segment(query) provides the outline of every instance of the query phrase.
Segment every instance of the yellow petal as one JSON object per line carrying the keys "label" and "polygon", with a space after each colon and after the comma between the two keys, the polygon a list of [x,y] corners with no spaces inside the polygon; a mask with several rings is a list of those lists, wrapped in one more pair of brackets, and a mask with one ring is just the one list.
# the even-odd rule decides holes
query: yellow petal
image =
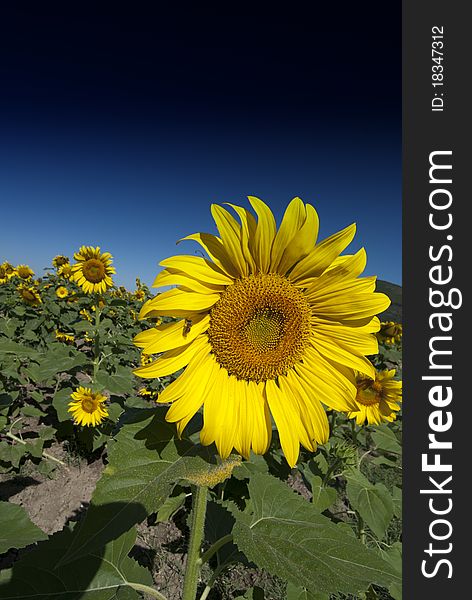
{"label": "yellow petal", "polygon": [[265,386],[265,392],[270,411],[274,419],[278,431],[282,449],[288,463],[293,468],[298,461],[300,442],[300,432],[303,428],[297,407],[291,399],[284,397],[276,384],[273,380],[267,380]]}
{"label": "yellow petal", "polygon": [[341,364],[365,374],[375,379],[375,368],[369,360],[365,356],[351,348],[347,350],[336,340],[318,335],[314,339],[313,344],[318,352],[326,358],[331,361]]}
{"label": "yellow petal", "polygon": [[208,445],[214,442],[217,446],[220,456],[224,459],[229,455],[233,447],[236,436],[236,430],[238,419],[237,403],[234,392],[235,388],[234,382],[236,381],[234,377],[230,377],[225,369],[220,367],[214,375],[213,380],[214,385],[209,389],[204,402],[204,411],[203,413],[204,425],[200,433],[200,440],[203,445]]}
{"label": "yellow petal", "polygon": [[252,244],[255,238],[255,234],[257,226],[255,218],[249,211],[242,207],[228,203],[228,205],[232,207],[239,216],[241,221],[241,246],[244,257],[248,266],[248,274],[256,272],[256,264],[252,252]]}
{"label": "yellow petal", "polygon": [[220,238],[211,234],[203,233],[195,233],[180,239],[177,243],[186,240],[196,241],[203,248],[214,263],[225,273],[232,278],[239,276],[226,251]]}
{"label": "yellow petal", "polygon": [[206,283],[220,285],[229,285],[233,283],[233,279],[223,272],[213,263],[201,257],[185,255],[180,255],[166,258],[158,264],[174,271],[179,271],[185,275]]}
{"label": "yellow petal", "polygon": [[256,197],[250,196],[248,198],[258,217],[257,226],[255,234],[254,247],[254,255],[255,261],[259,269],[263,273],[268,273],[270,269],[272,245],[274,241],[276,233],[276,224],[275,219],[269,207],[263,201]]}
{"label": "yellow petal", "polygon": [[294,197],[286,209],[281,223],[274,240],[271,253],[271,270],[279,272],[278,267],[285,250],[302,226],[306,219],[306,212],[305,205],[299,197]]}
{"label": "yellow petal", "polygon": [[220,298],[220,294],[202,294],[176,289],[172,289],[158,295],[154,298],[144,303],[139,314],[140,319],[150,316],[158,315],[160,316],[185,317],[191,312],[199,313],[209,310]]}
{"label": "yellow petal", "polygon": [[132,372],[139,377],[147,378],[162,377],[173,373],[186,366],[192,358],[203,346],[208,345],[208,338],[205,334],[198,338],[186,346],[171,350],[165,353],[155,361],[147,365],[137,368]]}
{"label": "yellow petal", "polygon": [[314,451],[316,448],[316,444],[322,444],[326,443],[329,437],[329,425],[326,413],[320,401],[315,397],[314,390],[306,387],[303,383],[300,377],[298,377],[293,369],[288,371],[286,377],[279,378],[282,391],[289,387],[297,398],[300,408],[300,412],[303,422],[311,440],[315,442]]}
{"label": "yellow petal", "polygon": [[181,320],[177,322],[163,324],[152,329],[154,336],[151,340],[147,337],[146,345],[142,346],[145,353],[150,355],[165,352],[169,350],[183,346],[191,342],[207,329],[210,321],[210,316],[206,314],[197,317],[193,319],[190,326],[186,322],[186,320]]}
{"label": "yellow petal", "polygon": [[203,294],[220,293],[225,289],[226,286],[206,283],[195,279],[185,274],[171,270],[164,269],[159,273],[154,282],[152,287],[171,286],[179,286],[188,290]]}
{"label": "yellow petal", "polygon": [[272,425],[269,408],[263,392],[264,388],[263,384],[257,384],[253,381],[250,381],[246,390],[247,398],[247,409],[252,416],[253,422],[252,448],[255,453],[261,455],[266,453],[269,447],[272,435]]}
{"label": "yellow petal", "polygon": [[[217,366],[216,362],[211,354],[207,352],[203,352],[196,356],[187,367],[184,372],[175,382],[166,388],[159,398],[159,402],[171,401],[169,399],[174,398],[174,402],[166,414],[166,420],[169,422],[177,422],[192,417],[200,408],[203,404],[207,395],[207,388],[213,385],[212,375],[215,373]],[[175,387],[168,394],[164,394],[171,386]],[[177,400],[174,397],[178,394]],[[178,387],[174,384],[178,383]]]}
{"label": "yellow petal", "polygon": [[232,263],[236,269],[239,275],[243,276],[248,275],[248,266],[242,250],[241,237],[241,228],[232,215],[224,208],[215,204],[211,204],[211,212],[216,224],[222,240],[223,244]]}
{"label": "yellow petal", "polygon": [[301,260],[312,252],[315,247],[318,234],[319,224],[319,219],[315,209],[307,203],[306,208],[306,218],[303,224],[284,251],[282,259],[277,270],[280,274],[285,274],[296,262]]}
{"label": "yellow petal", "polygon": [[310,283],[314,277],[321,275],[333,262],[350,243],[354,237],[356,229],[355,223],[351,225],[327,238],[320,243],[316,245],[314,250],[307,256],[299,262],[298,262],[290,273],[289,278],[292,282],[296,282],[302,284]]}

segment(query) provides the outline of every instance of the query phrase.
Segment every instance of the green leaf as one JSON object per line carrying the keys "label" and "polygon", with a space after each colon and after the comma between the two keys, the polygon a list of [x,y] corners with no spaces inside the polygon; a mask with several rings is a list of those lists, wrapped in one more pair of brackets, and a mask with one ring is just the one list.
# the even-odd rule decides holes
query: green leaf
{"label": "green leaf", "polygon": [[130,394],[133,390],[133,375],[130,369],[121,367],[117,369],[115,373],[111,375],[104,371],[99,371],[96,378],[96,384],[107,390],[112,394]]}
{"label": "green leaf", "polygon": [[169,495],[175,483],[206,465],[202,458],[190,455],[196,448],[188,441],[175,439],[175,427],[165,421],[166,408],[159,407],[156,409],[138,410],[130,410],[122,427],[115,439],[108,444],[108,464],[98,482],[92,497],[90,508],[81,524],[77,535],[64,557],[63,563],[71,561],[99,547],[116,538],[133,525],[142,521],[151,513],[157,511]]}
{"label": "green leaf", "polygon": [[3,440],[0,444],[0,461],[7,462],[11,463],[13,467],[18,468],[21,460],[24,455],[28,452],[27,446],[22,444],[16,443],[9,443]]}
{"label": "green leaf", "polygon": [[56,411],[57,415],[58,421],[61,422],[72,419],[71,413],[68,410],[68,403],[72,401],[71,394],[73,392],[72,388],[62,388],[56,392],[52,401],[52,404]]}
{"label": "green leaf", "polygon": [[402,448],[392,430],[386,425],[377,427],[371,433],[373,441],[377,447],[382,450],[396,454],[402,454]]}
{"label": "green leaf", "polygon": [[353,509],[356,510],[379,539],[383,538],[394,513],[393,501],[391,496],[386,487],[382,483],[372,484],[359,470],[352,470],[345,474],[347,481],[346,492],[350,503]]}
{"label": "green leaf", "polygon": [[251,588],[244,593],[244,595],[235,597],[235,600],[264,600],[265,597],[263,589],[257,586],[253,586],[255,587]]}
{"label": "green leaf", "polygon": [[13,354],[19,356],[27,356],[33,358],[39,356],[39,353],[34,349],[19,343],[13,341],[6,338],[0,338],[0,353]]}
{"label": "green leaf", "polygon": [[287,600],[329,600],[330,594],[320,592],[318,593],[316,592],[312,593],[307,591],[306,588],[300,588],[290,583],[287,586]]}
{"label": "green leaf", "polygon": [[185,505],[186,493],[182,493],[176,496],[170,496],[166,499],[157,512],[156,519],[157,522],[166,522],[170,520],[173,514],[174,514]]}
{"label": "green leaf", "polygon": [[386,586],[399,579],[397,573],[389,564],[318,512],[313,505],[291,490],[281,481],[267,474],[254,474],[249,482],[251,505],[244,513],[236,509],[232,510],[236,522],[233,530],[234,540],[239,549],[258,566],[313,594],[339,592],[354,593],[367,588],[370,583]]}
{"label": "green leaf", "polygon": [[22,507],[10,502],[0,502],[0,554],[6,552],[12,548],[18,549],[38,541],[47,539],[48,535],[30,521],[26,512]]}
{"label": "green leaf", "polygon": [[395,486],[394,485],[392,495],[394,511],[394,515],[398,518],[402,519],[402,491],[399,487]]}
{"label": "green leaf", "polygon": [[321,513],[335,502],[337,495],[336,490],[331,487],[324,486],[321,477],[311,474],[307,469],[305,475],[310,485],[313,496],[312,497],[312,503]]}
{"label": "green leaf", "polygon": [[88,600],[97,600],[136,599],[140,597],[130,586],[135,583],[152,587],[152,579],[150,573],[127,556],[136,539],[136,531],[132,529],[97,552],[89,554],[65,566],[58,567],[59,560],[74,539],[76,533],[67,528],[51,537],[48,541],[40,542],[34,550],[24,555],[22,559],[15,563],[13,568],[0,574],[0,597],[6,600],[44,599],[57,598],[63,600],[78,600],[84,598]]}
{"label": "green leaf", "polygon": [[33,382],[42,382],[50,379],[60,372],[68,372],[77,367],[85,365],[88,361],[87,357],[82,353],[72,348],[67,347],[61,344],[52,343],[49,347],[45,355],[39,360],[35,359],[40,363],[37,365],[31,365],[25,370],[27,374]]}

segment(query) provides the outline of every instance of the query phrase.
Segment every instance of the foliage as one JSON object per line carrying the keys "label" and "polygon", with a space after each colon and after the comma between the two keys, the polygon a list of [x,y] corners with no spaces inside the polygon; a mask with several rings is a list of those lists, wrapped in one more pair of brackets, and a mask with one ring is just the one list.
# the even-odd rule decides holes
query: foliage
{"label": "foliage", "polygon": [[[142,392],[143,383],[132,375],[132,369],[140,365],[140,356],[131,339],[145,327],[136,317],[150,290],[138,283],[139,295],[116,287],[101,295],[85,295],[79,287],[52,269],[34,285],[42,303],[30,306],[20,298],[14,276],[0,287],[0,472],[16,474],[28,463],[34,468],[62,469],[67,447],[78,448],[85,457],[100,455],[107,463],[83,520],[49,537],[30,521],[23,509],[9,502],[0,502],[0,551],[29,547],[0,578],[1,598],[88,598],[93,599],[154,597],[164,598],[153,586],[151,574],[129,556],[136,539],[136,525],[154,517],[157,522],[173,521],[177,514],[187,532],[191,508],[188,499],[198,481],[217,481],[223,468],[214,448],[201,447],[192,421],[182,439],[177,438],[174,426],[165,421],[166,408],[157,407],[151,399],[173,379],[169,376],[154,381]],[[252,456],[249,461],[234,460],[223,479],[208,489],[200,589],[203,598],[213,598],[219,582],[237,564],[262,570],[279,581],[288,600],[327,600],[337,598],[401,598],[401,492],[402,418],[384,425],[359,427],[343,415],[330,412],[331,439],[313,454],[303,450],[298,467],[290,470],[282,455],[275,430],[270,450],[264,457]],[[108,418],[95,428],[74,425],[68,407],[71,393],[79,386],[91,386],[107,396]],[[401,378],[401,345],[383,345],[372,361],[378,369],[395,368]],[[263,588],[254,584],[231,597],[262,600],[267,596]],[[60,285],[68,290],[62,299],[55,292]]]}

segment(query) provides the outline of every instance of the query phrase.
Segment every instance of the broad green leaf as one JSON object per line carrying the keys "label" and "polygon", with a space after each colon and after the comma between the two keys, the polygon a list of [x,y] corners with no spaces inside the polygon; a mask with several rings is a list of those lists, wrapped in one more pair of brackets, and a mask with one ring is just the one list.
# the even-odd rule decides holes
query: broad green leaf
{"label": "broad green leaf", "polygon": [[24,455],[28,453],[28,449],[27,446],[19,443],[10,443],[6,441],[2,441],[0,444],[0,460],[7,463],[11,463],[13,467],[18,468],[21,460]]}
{"label": "broad green leaf", "polygon": [[156,519],[157,522],[165,522],[169,521],[173,514],[175,513],[184,506],[186,497],[186,493],[182,493],[176,496],[169,496],[160,507],[157,512]]}
{"label": "broad green leaf", "polygon": [[394,515],[398,518],[402,518],[402,491],[399,487],[395,486],[394,485],[392,495],[394,511]]}
{"label": "broad green leaf", "polygon": [[347,481],[346,492],[350,503],[353,509],[357,511],[369,527],[376,535],[379,539],[383,538],[394,513],[394,507],[392,498],[386,487],[381,483],[373,484],[361,473],[357,470],[352,470],[345,474]]}
{"label": "broad green leaf", "polygon": [[133,528],[103,548],[67,565],[58,567],[59,560],[74,539],[75,533],[66,528],[46,541],[39,543],[35,549],[27,554],[10,569],[0,574],[0,597],[4,600],[49,600],[53,598],[64,600],[114,600],[118,599],[137,600],[141,597],[131,588],[132,583],[153,587],[150,573],[127,556],[136,539],[136,532]]}
{"label": "broad green leaf", "polygon": [[386,587],[399,577],[389,564],[318,512],[313,505],[291,490],[281,481],[267,474],[254,474],[249,481],[251,507],[243,513],[236,509],[232,510],[236,522],[233,530],[234,540],[239,549],[256,565],[311,593],[330,593],[339,592],[354,593],[367,588],[372,582]]}
{"label": "broad green leaf", "polygon": [[38,541],[47,539],[48,535],[30,521],[24,508],[13,503],[7,502],[0,502],[0,554],[6,552],[12,548],[18,549]]}
{"label": "broad green leaf", "polygon": [[309,592],[304,588],[300,588],[290,583],[287,586],[287,600],[329,600],[330,594],[319,592]]}
{"label": "broad green leaf", "polygon": [[56,411],[58,420],[60,422],[66,421],[72,419],[71,413],[68,410],[68,404],[72,401],[71,394],[73,392],[72,388],[63,388],[58,390],[55,394],[53,399],[52,404]]}
{"label": "broad green leaf", "polygon": [[263,589],[257,586],[251,588],[244,593],[244,595],[235,597],[235,600],[264,600],[265,597]]}
{"label": "broad green leaf", "polygon": [[130,394],[133,390],[133,376],[131,369],[123,368],[119,368],[112,376],[105,371],[99,371],[96,380],[96,384],[106,390],[113,394]]}
{"label": "broad green leaf", "polygon": [[188,441],[175,439],[175,427],[165,421],[166,408],[159,407],[155,409],[131,410],[127,416],[128,421],[123,424],[115,439],[108,444],[108,464],[98,482],[92,498],[90,507],[71,546],[64,557],[64,563],[73,560],[103,545],[116,538],[133,525],[142,521],[151,513],[157,511],[169,495],[176,482],[189,476],[196,470],[208,465],[199,457],[190,455],[194,452],[195,446]]}
{"label": "broad green leaf", "polygon": [[11,340],[2,337],[0,340],[0,354],[4,353],[9,354],[13,354],[19,356],[27,356],[31,358],[36,358],[39,354],[35,349],[29,347]]}
{"label": "broad green leaf", "polygon": [[304,472],[310,485],[312,493],[312,503],[321,513],[335,502],[337,495],[336,491],[333,487],[324,486],[321,477],[314,475],[307,471]]}
{"label": "broad green leaf", "polygon": [[372,431],[371,435],[374,442],[376,446],[382,450],[396,454],[401,454],[402,450],[401,446],[392,430],[387,426],[378,426]]}

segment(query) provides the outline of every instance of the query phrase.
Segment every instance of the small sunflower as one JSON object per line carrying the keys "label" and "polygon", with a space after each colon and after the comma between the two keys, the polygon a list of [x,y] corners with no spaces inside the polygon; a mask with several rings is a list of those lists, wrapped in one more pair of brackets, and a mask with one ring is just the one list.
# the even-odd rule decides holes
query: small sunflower
{"label": "small sunflower", "polygon": [[80,285],[85,293],[103,293],[114,284],[110,275],[115,274],[115,268],[111,266],[112,260],[111,254],[107,252],[103,253],[100,252],[100,247],[82,246],[78,252],[73,255],[77,262],[72,266],[73,280]]}
{"label": "small sunflower", "polygon": [[146,295],[143,289],[137,289],[134,294],[135,299],[139,300],[137,301],[142,301],[145,299]]}
{"label": "small sunflower", "polygon": [[152,398],[156,396],[157,394],[158,393],[145,387],[141,387],[138,392],[138,395],[142,397]]}
{"label": "small sunflower", "polygon": [[88,310],[84,308],[85,309],[81,309],[79,313],[84,319],[91,323],[93,321],[92,317],[88,311]]}
{"label": "small sunflower", "polygon": [[154,359],[152,355],[149,355],[143,352],[140,357],[140,362],[141,366],[144,366],[150,364],[154,361]]}
{"label": "small sunflower", "polygon": [[384,294],[374,293],[376,277],[359,278],[367,263],[364,248],[353,255],[340,256],[356,234],[354,224],[317,244],[319,219],[314,207],[295,197],[288,206],[278,230],[272,212],[261,199],[248,197],[257,217],[243,207],[231,205],[239,217],[240,223],[224,207],[213,205],[211,209],[220,237],[199,232],[183,239],[197,241],[206,251],[211,260],[189,255],[171,257],[159,263],[165,268],[157,276],[154,286],[177,286],[150,299],[141,308],[140,317],[177,317],[181,320],[163,324],[138,334],[133,341],[147,354],[161,354],[153,363],[136,369],[134,374],[146,378],[161,377],[185,369],[158,397],[157,402],[173,403],[166,415],[167,422],[176,422],[179,436],[195,413],[203,406],[203,427],[199,436],[203,445],[215,443],[221,458],[226,459],[234,448],[247,459],[251,450],[263,455],[269,447],[272,433],[271,414],[278,430],[282,449],[290,466],[294,466],[298,460],[300,444],[311,451],[328,440],[329,428],[324,406],[344,412],[356,410],[356,386],[351,382],[350,369],[356,369],[367,376],[375,377],[375,369],[366,356],[378,353],[378,343],[374,334],[380,328],[377,314],[389,307],[390,301]]}
{"label": "small sunflower", "polygon": [[378,425],[383,422],[390,422],[396,419],[396,413],[402,407],[398,404],[402,402],[402,381],[394,380],[396,370],[390,370],[376,371],[375,380],[358,374],[356,381],[357,393],[355,401],[358,409],[348,412],[348,418],[355,418],[358,425],[363,425],[366,420],[369,425]]}
{"label": "small sunflower", "polygon": [[401,342],[402,338],[402,324],[391,321],[386,322],[382,322],[380,329],[376,334],[379,341],[391,345],[397,344]]}
{"label": "small sunflower", "polygon": [[31,279],[34,275],[34,271],[27,265],[18,265],[16,268],[16,275],[22,279],[27,280]]}
{"label": "small sunflower", "polygon": [[69,264],[69,258],[63,255],[58,255],[53,258],[52,262],[53,266],[57,269],[59,269],[64,266]]}
{"label": "small sunflower", "polygon": [[71,264],[67,263],[58,268],[58,274],[66,279],[71,279],[69,278],[73,275]]}
{"label": "small sunflower", "polygon": [[74,335],[63,332],[56,330],[55,332],[55,336],[59,341],[67,343],[72,343],[76,340],[75,339]]}
{"label": "small sunflower", "polygon": [[8,282],[16,273],[15,268],[9,262],[5,261],[0,265],[0,284],[3,284]]}
{"label": "small sunflower", "polygon": [[95,426],[101,423],[108,416],[108,412],[104,404],[107,398],[99,392],[94,392],[89,388],[79,386],[71,395],[73,401],[68,404],[68,410],[71,414],[76,424],[86,426]]}
{"label": "small sunflower", "polygon": [[63,286],[59,286],[56,290],[56,296],[61,299],[66,298],[69,294],[69,293],[67,288]]}
{"label": "small sunflower", "polygon": [[42,303],[41,297],[37,289],[33,286],[25,284],[20,284],[17,288],[18,293],[24,302],[32,306],[37,306]]}

